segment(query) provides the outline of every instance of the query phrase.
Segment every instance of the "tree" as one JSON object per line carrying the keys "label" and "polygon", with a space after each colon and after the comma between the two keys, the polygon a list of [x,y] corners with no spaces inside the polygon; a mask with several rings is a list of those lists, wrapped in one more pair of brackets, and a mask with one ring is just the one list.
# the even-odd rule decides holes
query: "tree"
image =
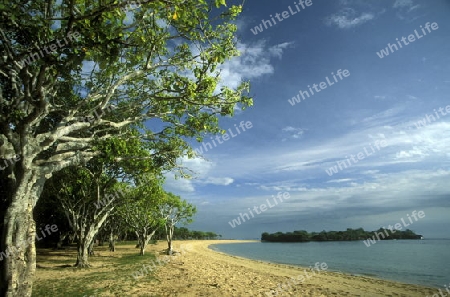
{"label": "tree", "polygon": [[[75,266],[80,267],[89,267],[88,256],[93,253],[94,238],[122,198],[124,187],[117,186],[119,178],[124,178],[150,170],[157,171],[152,162],[145,159],[150,154],[146,149],[146,144],[136,138],[132,138],[127,141],[115,138],[110,138],[98,144],[103,156],[93,158],[83,167],[66,168],[59,172],[47,182],[44,190],[51,189],[45,193],[55,196],[62,206],[73,232],[78,237],[77,246],[77,260]],[[113,235],[111,233],[114,229],[110,229],[110,245],[114,245]],[[139,159],[132,162],[128,160],[130,155]],[[129,136],[136,135],[136,131],[129,130]]]}
{"label": "tree", "polygon": [[[75,266],[80,267],[89,267],[88,257],[92,250],[91,250],[94,238],[103,224],[115,207],[116,201],[122,199],[124,188],[119,186],[117,180],[112,180],[106,176],[100,171],[94,172],[88,167],[78,167],[76,168],[67,168],[58,173],[51,179],[46,187],[51,187],[54,197],[59,201],[65,213],[73,232],[77,235],[77,258]],[[100,207],[100,201],[105,201],[105,204]]]}
{"label": "tree", "polygon": [[138,186],[127,191],[125,195],[125,201],[118,209],[117,213],[124,221],[135,233],[138,239],[138,246],[140,249],[140,255],[143,256],[147,245],[156,231],[164,225],[166,217],[163,217],[159,211],[160,206],[163,202],[164,198],[164,193],[161,186],[161,180],[155,179],[144,184],[138,185]]}
{"label": "tree", "polygon": [[141,127],[140,137],[154,144],[151,158],[157,163],[174,166],[176,158],[186,154],[191,157],[195,154],[186,141],[189,137],[201,141],[205,133],[219,133],[218,116],[233,115],[236,104],[241,103],[243,108],[253,103],[245,94],[249,85],[245,83],[234,89],[220,86],[220,65],[238,53],[235,44],[236,26],[230,22],[240,13],[241,7],[235,6],[225,9],[225,0],[215,0],[216,10],[210,0],[193,1],[173,0],[169,6],[166,1],[142,0],[138,9],[127,14],[128,1],[39,0],[27,2],[12,0],[7,5],[1,4],[0,27],[0,47],[3,54],[0,66],[0,158],[13,161],[0,175],[2,204],[0,215],[2,226],[0,251],[9,250],[28,240],[33,243],[14,256],[0,262],[0,295],[13,296],[31,296],[33,278],[35,271],[34,223],[32,215],[33,207],[40,196],[46,180],[61,169],[87,163],[90,159],[101,154],[95,144],[113,136],[126,138],[122,128],[132,125]]}
{"label": "tree", "polygon": [[108,218],[105,223],[99,231],[99,245],[103,244],[104,241],[108,240],[109,244],[109,248],[111,252],[115,252],[115,246],[116,242],[122,232],[123,233],[125,230],[125,225],[121,218],[118,214],[113,214],[108,217]]}
{"label": "tree", "polygon": [[167,255],[172,255],[173,251],[172,246],[172,242],[174,231],[175,225],[179,223],[187,224],[192,222],[192,218],[196,212],[196,207],[186,201],[175,195],[171,193],[166,193],[166,199],[160,207],[161,216],[165,218],[165,224],[164,224],[168,246]]}
{"label": "tree", "polygon": [[184,239],[185,240],[189,238],[190,232],[186,227],[178,227],[180,228],[175,227],[175,229],[174,233],[178,235],[175,236],[180,239]]}

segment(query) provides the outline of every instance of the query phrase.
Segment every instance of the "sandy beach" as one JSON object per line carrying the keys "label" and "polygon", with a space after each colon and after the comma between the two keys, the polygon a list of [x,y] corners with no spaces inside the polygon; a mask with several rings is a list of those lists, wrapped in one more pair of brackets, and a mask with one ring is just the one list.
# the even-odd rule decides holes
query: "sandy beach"
{"label": "sandy beach", "polygon": [[168,244],[163,241],[148,245],[145,258],[140,257],[134,243],[118,245],[115,252],[110,252],[107,246],[96,247],[94,256],[90,257],[91,269],[80,269],[72,267],[77,256],[74,247],[64,250],[42,249],[38,251],[37,271],[33,288],[33,297],[52,296],[102,297],[125,296],[249,296],[382,296],[416,296],[425,297],[438,293],[437,289],[377,279],[321,270],[322,266],[314,273],[306,267],[291,266],[252,260],[233,256],[211,250],[207,247],[212,244],[236,243],[248,241],[214,240],[174,241],[174,251],[182,251],[174,256],[164,255]]}
{"label": "sandy beach", "polygon": [[[188,247],[183,254],[175,257],[157,270],[156,274],[157,283],[138,282],[134,290],[130,291],[130,296],[270,296],[271,290],[276,290],[279,284],[291,284],[291,286],[286,286],[282,293],[280,290],[278,296],[420,296],[424,297],[436,293],[436,289],[366,277],[354,276],[340,273],[321,270],[313,275],[309,273],[310,277],[294,284],[291,279],[304,275],[305,268],[256,261],[228,255],[223,253],[215,252],[207,247],[212,244],[246,242],[241,241],[209,240],[207,241],[188,241]],[[177,242],[174,246],[178,247],[184,242]],[[155,248],[162,247],[160,242]]]}

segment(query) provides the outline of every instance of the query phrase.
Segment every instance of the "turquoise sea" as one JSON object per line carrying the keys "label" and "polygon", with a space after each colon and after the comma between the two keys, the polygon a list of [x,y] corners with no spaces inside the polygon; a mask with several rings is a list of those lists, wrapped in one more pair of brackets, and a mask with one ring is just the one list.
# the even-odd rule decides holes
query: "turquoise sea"
{"label": "turquoise sea", "polygon": [[450,283],[450,240],[434,239],[426,239],[422,240],[398,240],[380,241],[367,248],[363,241],[329,242],[283,243],[256,242],[252,243],[218,244],[210,245],[211,249],[237,256],[271,262],[303,266],[307,267],[317,262],[326,262],[330,271],[338,271],[352,274],[369,276],[412,284],[417,284],[440,288]]}

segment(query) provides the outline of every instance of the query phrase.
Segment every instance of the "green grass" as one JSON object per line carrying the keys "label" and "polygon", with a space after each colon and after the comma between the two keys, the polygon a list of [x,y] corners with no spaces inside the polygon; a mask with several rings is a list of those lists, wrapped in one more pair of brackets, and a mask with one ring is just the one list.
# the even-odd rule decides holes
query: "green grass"
{"label": "green grass", "polygon": [[[105,294],[117,296],[127,296],[127,289],[134,287],[138,282],[143,281],[149,282],[155,280],[152,272],[137,280],[132,277],[132,273],[142,268],[142,264],[150,264],[155,258],[154,253],[147,253],[143,256],[138,256],[138,249],[133,249],[134,242],[123,244],[128,245],[127,250],[131,250],[134,253],[115,253],[111,256],[90,257],[90,262],[94,267],[82,269],[71,267],[62,267],[62,264],[75,264],[75,258],[67,259],[67,257],[74,257],[73,251],[66,254],[64,259],[49,260],[45,260],[45,256],[51,256],[52,252],[45,252],[41,261],[45,261],[44,268],[38,268],[36,274],[55,273],[62,272],[61,278],[49,279],[46,281],[35,281],[33,285],[33,297],[48,297],[46,296],[64,297],[68,296],[73,297],[93,296],[97,297]],[[100,250],[100,254],[108,254],[106,246],[104,250]],[[122,247],[122,252],[126,247]]]}

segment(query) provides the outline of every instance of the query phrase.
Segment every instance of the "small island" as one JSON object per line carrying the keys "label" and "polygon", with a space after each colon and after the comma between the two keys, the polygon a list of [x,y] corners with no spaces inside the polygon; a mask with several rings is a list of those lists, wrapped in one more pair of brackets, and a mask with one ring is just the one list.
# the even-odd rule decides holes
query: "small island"
{"label": "small island", "polygon": [[393,232],[389,229],[381,228],[375,231],[366,231],[362,228],[354,229],[348,227],[346,231],[329,231],[313,232],[309,233],[304,230],[282,233],[284,232],[278,232],[270,234],[266,232],[262,233],[261,237],[261,241],[274,242],[298,242],[321,241],[351,241],[364,240],[371,238],[381,240],[413,239],[422,239],[422,235],[415,234],[412,230],[408,229],[404,231],[397,230]]}

